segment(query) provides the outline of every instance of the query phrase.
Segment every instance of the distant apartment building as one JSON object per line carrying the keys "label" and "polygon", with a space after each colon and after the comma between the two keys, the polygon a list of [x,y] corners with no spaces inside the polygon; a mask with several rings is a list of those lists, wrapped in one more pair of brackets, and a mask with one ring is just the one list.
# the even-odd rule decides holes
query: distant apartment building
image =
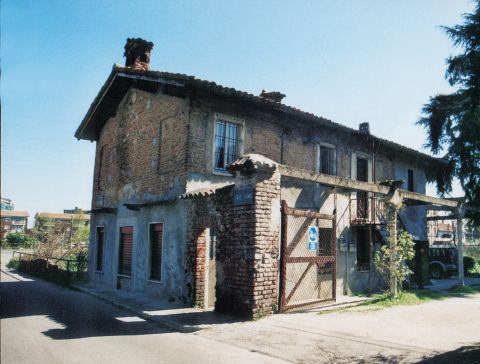
{"label": "distant apartment building", "polygon": [[[53,231],[63,233],[74,233],[79,227],[84,226],[89,226],[90,222],[90,215],[82,213],[60,213],[42,212],[38,212],[35,216],[35,228],[46,231]],[[75,208],[79,211],[84,211],[77,208]],[[71,210],[63,210],[66,211],[73,211]]]}
{"label": "distant apartment building", "polygon": [[8,233],[13,232],[25,232],[27,227],[28,221],[29,213],[25,211],[15,211],[3,209],[3,198],[2,201],[2,209],[0,212],[0,238],[4,239]]}
{"label": "distant apartment building", "polygon": [[11,199],[4,198],[2,196],[0,204],[0,208],[3,212],[4,210],[8,211],[13,211],[14,209],[14,205]]}
{"label": "distant apartment building", "polygon": [[76,207],[72,208],[74,209],[65,209],[63,210],[64,214],[85,214],[85,211],[83,209]]}

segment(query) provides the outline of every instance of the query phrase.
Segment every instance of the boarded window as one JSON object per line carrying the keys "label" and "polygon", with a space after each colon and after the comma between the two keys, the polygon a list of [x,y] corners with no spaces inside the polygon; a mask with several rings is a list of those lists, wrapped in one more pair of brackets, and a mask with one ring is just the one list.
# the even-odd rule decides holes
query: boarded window
{"label": "boarded window", "polygon": [[237,159],[238,155],[238,145],[239,125],[220,120],[217,120],[215,128],[215,153],[214,168],[217,169],[223,170],[228,164]]}
{"label": "boarded window", "polygon": [[122,275],[131,276],[132,256],[133,234],[133,227],[128,226],[120,228],[120,236],[119,259],[119,268],[118,273]]}
{"label": "boarded window", "polygon": [[320,148],[320,165],[319,172],[325,174],[335,175],[335,148],[323,145],[321,145]]}
{"label": "boarded window", "polygon": [[105,228],[103,227],[97,227],[96,234],[96,243],[97,241],[96,247],[97,251],[96,252],[96,270],[99,271],[103,271],[103,260],[104,252],[105,232]]}
{"label": "boarded window", "polygon": [[161,279],[161,273],[162,253],[163,231],[163,223],[156,223],[150,225],[150,279],[160,281]]}
{"label": "boarded window", "polygon": [[408,191],[414,192],[414,173],[412,169],[408,169]]}

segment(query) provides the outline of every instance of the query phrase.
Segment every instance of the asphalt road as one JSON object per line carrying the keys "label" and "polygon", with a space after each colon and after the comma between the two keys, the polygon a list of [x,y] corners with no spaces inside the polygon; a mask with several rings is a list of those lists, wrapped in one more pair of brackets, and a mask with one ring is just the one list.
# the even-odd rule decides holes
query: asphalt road
{"label": "asphalt road", "polygon": [[17,363],[168,363],[277,363],[281,361],[272,357],[196,335],[175,332],[142,319],[82,293],[44,281],[21,276],[6,270],[2,263],[1,282],[1,360],[2,364]]}
{"label": "asphalt road", "polygon": [[27,278],[5,270],[4,263],[9,259],[2,251],[1,296],[1,364],[16,363],[241,363],[280,363],[284,361],[295,363],[480,363],[480,293],[442,300],[436,300],[415,306],[401,306],[380,310],[359,307],[350,312],[340,312],[319,315],[315,310],[299,313],[274,315],[254,322],[235,322],[213,326],[193,334],[179,333],[140,318],[81,292],[67,289],[45,281]]}

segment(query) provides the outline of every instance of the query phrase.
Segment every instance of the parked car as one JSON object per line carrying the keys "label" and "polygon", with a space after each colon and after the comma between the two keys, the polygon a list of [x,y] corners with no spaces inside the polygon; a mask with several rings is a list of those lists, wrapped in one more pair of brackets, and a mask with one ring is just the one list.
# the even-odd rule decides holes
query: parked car
{"label": "parked car", "polygon": [[457,272],[458,270],[457,261],[458,263],[458,252],[456,247],[452,246],[432,246],[429,250],[429,270],[431,278],[435,279],[439,279],[444,277],[448,277]]}

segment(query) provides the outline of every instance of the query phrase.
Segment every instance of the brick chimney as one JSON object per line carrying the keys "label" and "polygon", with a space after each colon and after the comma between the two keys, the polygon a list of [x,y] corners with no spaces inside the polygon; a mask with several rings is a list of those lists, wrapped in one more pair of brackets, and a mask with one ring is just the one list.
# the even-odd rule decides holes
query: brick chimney
{"label": "brick chimney", "polygon": [[286,95],[280,92],[274,91],[270,91],[262,90],[260,97],[271,100],[272,101],[280,103],[282,100]]}
{"label": "brick chimney", "polygon": [[124,55],[126,58],[125,66],[137,69],[145,70],[149,69],[150,58],[150,54],[154,44],[140,38],[128,38],[125,46],[125,50]]}
{"label": "brick chimney", "polygon": [[366,134],[370,134],[369,124],[368,122],[364,122],[359,124],[359,131],[364,133]]}

